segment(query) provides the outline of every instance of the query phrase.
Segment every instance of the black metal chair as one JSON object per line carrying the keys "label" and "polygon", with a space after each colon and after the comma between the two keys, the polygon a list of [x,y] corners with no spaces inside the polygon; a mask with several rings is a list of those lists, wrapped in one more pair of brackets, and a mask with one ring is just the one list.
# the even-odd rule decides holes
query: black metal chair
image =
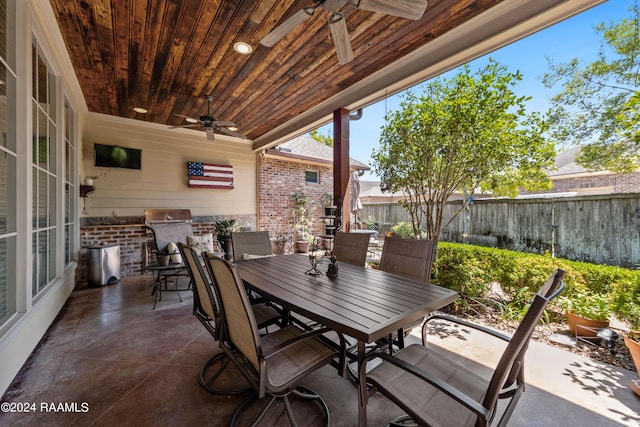
{"label": "black metal chair", "polygon": [[[468,426],[488,426],[495,420],[499,401],[503,400],[507,403],[501,406],[502,414],[496,425],[506,425],[525,387],[524,374],[524,358],[532,334],[549,301],[556,297],[564,287],[563,279],[564,271],[559,269],[554,272],[535,296],[519,326],[511,337],[483,326],[445,315],[433,315],[423,326],[423,345],[413,344],[399,351],[394,355],[379,353],[367,355],[365,362],[378,358],[383,361],[368,373],[364,362],[359,368],[359,420],[366,422],[366,408],[369,397],[376,392],[380,392],[406,412],[407,416],[394,420],[394,424],[401,425],[410,419],[419,425]],[[427,345],[428,323],[435,319],[449,321],[508,342],[507,346],[489,378],[482,377],[454,360],[444,352]]]}
{"label": "black metal chair", "polygon": [[[293,395],[319,403],[326,417],[327,425],[330,425],[330,417],[327,405],[319,395],[299,384],[306,376],[332,361],[335,357],[340,357],[340,373],[344,373],[345,346],[342,338],[340,352],[321,340],[320,336],[329,331],[328,327],[306,332],[294,325],[289,325],[277,331],[261,337],[258,332],[258,325],[243,283],[234,266],[225,260],[203,253],[206,267],[214,280],[214,288],[221,302],[221,313],[224,326],[225,336],[220,342],[223,350],[244,375],[254,388],[255,394],[241,404],[237,409],[231,422],[232,426],[237,424],[239,419],[250,414],[254,402],[261,401],[265,396],[270,395],[268,403],[259,412],[251,425],[255,425],[262,420],[276,401],[282,401],[290,422],[294,427],[296,423],[289,397]],[[270,420],[268,425],[273,425],[275,421]]]}
{"label": "black metal chair", "polygon": [[[193,285],[193,313],[216,341],[220,342],[224,337],[218,301],[211,285],[211,281],[208,274],[203,268],[202,260],[195,249],[179,242],[178,246]],[[238,385],[237,378],[232,378],[232,374],[224,374],[230,362],[226,352],[220,352],[211,357],[204,365],[200,371],[199,380],[201,386],[211,393],[229,395],[242,393],[250,390],[251,386],[247,383]],[[258,327],[262,329],[279,323],[281,314],[265,304],[257,304],[252,306]],[[230,382],[231,386],[225,387],[223,382]]]}

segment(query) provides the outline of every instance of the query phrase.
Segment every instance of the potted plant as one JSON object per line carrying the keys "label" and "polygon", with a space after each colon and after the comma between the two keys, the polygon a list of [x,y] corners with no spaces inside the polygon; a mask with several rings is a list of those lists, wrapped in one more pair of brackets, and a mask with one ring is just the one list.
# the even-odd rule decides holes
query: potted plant
{"label": "potted plant", "polygon": [[292,212],[293,227],[295,234],[296,244],[298,252],[306,253],[309,249],[309,245],[313,242],[314,238],[313,234],[311,233],[312,225],[312,220],[309,215],[307,207],[308,203],[306,195],[304,192],[295,192],[289,197],[293,205]]}
{"label": "potted plant", "polygon": [[231,260],[233,253],[231,239],[231,232],[236,230],[236,219],[228,219],[226,220],[220,220],[215,223],[215,230],[217,238],[220,244],[222,249],[225,253],[225,257],[227,260]]}
{"label": "potted plant", "polygon": [[599,329],[608,328],[609,326],[611,310],[608,296],[606,295],[589,291],[580,291],[571,296],[561,297],[560,304],[565,310],[570,332],[577,336],[590,337],[595,337]]}
{"label": "potted plant", "polygon": [[379,269],[380,260],[370,260],[368,263],[370,267],[370,268],[375,269]]}
{"label": "potted plant", "polygon": [[[631,323],[631,327],[629,331],[624,334],[624,342],[629,351],[635,366],[637,372],[640,373],[640,307],[634,302],[630,302],[623,309],[625,316]],[[632,381],[631,388],[636,394],[640,396],[640,380],[637,379]]]}
{"label": "potted plant", "polygon": [[324,207],[325,212],[325,216],[334,216],[337,207],[333,203],[333,194],[327,192],[322,195],[321,200]]}

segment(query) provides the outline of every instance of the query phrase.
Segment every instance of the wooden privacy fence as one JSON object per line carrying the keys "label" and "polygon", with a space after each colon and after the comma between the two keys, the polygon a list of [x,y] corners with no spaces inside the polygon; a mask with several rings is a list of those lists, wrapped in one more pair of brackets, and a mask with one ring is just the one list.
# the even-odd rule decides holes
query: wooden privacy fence
{"label": "wooden privacy fence", "polygon": [[[473,244],[541,254],[547,252],[558,257],[574,260],[632,268],[640,267],[640,194],[609,195],[507,199],[477,199],[470,207],[459,214],[442,234],[441,240]],[[388,228],[402,221],[411,221],[408,213],[396,204],[364,205],[358,217],[373,220],[383,228]],[[445,218],[449,218],[459,209],[461,201],[452,201],[445,207]]]}

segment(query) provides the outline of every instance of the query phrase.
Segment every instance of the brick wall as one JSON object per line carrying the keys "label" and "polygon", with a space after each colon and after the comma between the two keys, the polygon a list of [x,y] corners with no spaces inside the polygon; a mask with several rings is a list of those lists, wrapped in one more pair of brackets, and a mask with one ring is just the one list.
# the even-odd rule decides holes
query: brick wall
{"label": "brick wall", "polygon": [[569,178],[559,178],[553,179],[553,188],[548,191],[542,191],[530,193],[523,189],[518,192],[523,195],[526,194],[533,194],[550,192],[554,193],[586,190],[594,188],[612,187],[615,194],[626,193],[640,193],[640,172],[626,174],[616,174],[594,175]]}
{"label": "brick wall", "polygon": [[[303,192],[307,195],[309,212],[313,222],[313,233],[317,235],[324,235],[324,220],[319,218],[325,214],[322,199],[324,193],[333,193],[333,169],[329,166],[322,166],[306,163],[299,163],[266,157],[258,157],[258,209],[259,207],[258,218],[259,229],[269,231],[271,238],[293,230],[293,223],[291,219],[291,211],[292,205],[289,198],[295,192]],[[319,184],[305,182],[305,173],[308,170],[318,171],[319,179]]]}
{"label": "brick wall", "polygon": [[[87,247],[91,246],[120,244],[121,277],[141,275],[146,274],[144,270],[147,244],[153,246],[153,235],[145,229],[142,219],[125,218],[120,220],[131,222],[127,224],[111,224],[107,222],[117,221],[119,218],[82,218],[84,224],[80,227],[81,248],[78,265],[78,282],[85,282],[88,276]],[[195,235],[215,233],[215,219],[207,222],[193,222],[192,227]],[[243,218],[244,223],[252,223],[251,218]]]}

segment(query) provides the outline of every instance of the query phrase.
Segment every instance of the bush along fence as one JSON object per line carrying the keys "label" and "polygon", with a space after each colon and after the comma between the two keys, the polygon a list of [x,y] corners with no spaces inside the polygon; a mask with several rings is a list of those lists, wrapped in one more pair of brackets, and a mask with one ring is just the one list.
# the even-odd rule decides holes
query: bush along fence
{"label": "bush along fence", "polygon": [[[438,246],[438,256],[433,273],[432,283],[457,291],[461,294],[463,304],[465,299],[482,299],[487,298],[493,286],[498,284],[504,296],[502,306],[523,314],[527,304],[552,272],[557,268],[565,269],[565,289],[562,295],[563,299],[550,306],[550,311],[565,312],[560,301],[572,301],[575,304],[604,305],[598,308],[609,313],[621,321],[629,323],[633,329],[640,329],[640,271],[557,258],[546,255],[530,254],[486,247],[446,242],[440,242]],[[586,294],[591,296],[587,299],[580,297]]]}

